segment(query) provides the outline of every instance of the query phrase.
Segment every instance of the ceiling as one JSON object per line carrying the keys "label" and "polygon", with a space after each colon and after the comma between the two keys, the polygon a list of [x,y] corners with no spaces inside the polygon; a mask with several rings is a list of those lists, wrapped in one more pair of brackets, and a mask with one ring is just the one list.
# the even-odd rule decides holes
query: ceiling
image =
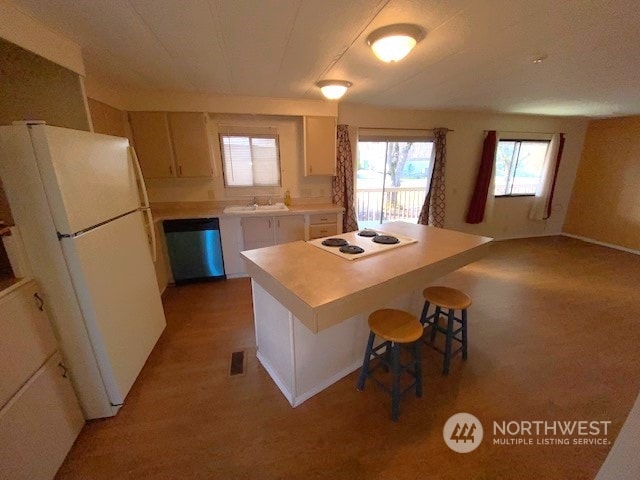
{"label": "ceiling", "polygon": [[[13,0],[19,8],[82,46],[88,75],[109,84],[154,89],[175,90],[228,95],[322,99],[314,83],[319,80],[333,78],[354,82],[342,101],[379,106],[418,109],[475,110],[556,115],[609,116],[640,114],[640,11],[637,0],[213,0]],[[366,37],[373,29],[395,23],[416,23],[428,33],[409,56],[397,64],[386,64],[376,59],[366,44]],[[543,54],[549,56],[543,63],[533,64],[533,57]]]}

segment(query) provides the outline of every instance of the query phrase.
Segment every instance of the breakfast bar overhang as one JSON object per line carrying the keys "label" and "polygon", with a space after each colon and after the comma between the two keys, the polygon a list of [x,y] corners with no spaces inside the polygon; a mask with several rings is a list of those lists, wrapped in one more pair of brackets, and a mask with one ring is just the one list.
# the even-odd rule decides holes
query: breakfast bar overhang
{"label": "breakfast bar overhang", "polygon": [[[399,308],[418,315],[422,307],[422,289],[438,278],[485,256],[493,239],[444,229],[400,222],[381,225],[378,231],[417,240],[402,246],[353,260],[348,260],[302,241],[242,252],[252,283],[254,316],[258,359],[293,407],[298,405],[360,367],[368,332],[367,317],[373,311],[383,307]],[[354,240],[355,232],[337,236]]]}

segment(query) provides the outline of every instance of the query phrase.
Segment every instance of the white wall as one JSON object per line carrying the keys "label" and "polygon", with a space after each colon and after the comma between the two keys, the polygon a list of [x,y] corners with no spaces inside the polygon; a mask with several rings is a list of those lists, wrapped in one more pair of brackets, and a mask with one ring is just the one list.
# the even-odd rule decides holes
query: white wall
{"label": "white wall", "polygon": [[[583,118],[556,117],[470,112],[403,110],[386,109],[349,104],[340,104],[338,121],[351,127],[424,128],[446,127],[455,131],[447,134],[446,195],[445,227],[498,238],[518,237],[561,233],[563,223],[583,145],[588,120]],[[532,221],[527,218],[533,197],[508,197],[495,199],[492,215],[486,215],[483,223],[474,226],[464,222],[475,183],[485,130],[494,130],[500,131],[540,133],[563,132],[567,134],[564,152],[557,183],[553,206],[554,212],[548,221]]]}

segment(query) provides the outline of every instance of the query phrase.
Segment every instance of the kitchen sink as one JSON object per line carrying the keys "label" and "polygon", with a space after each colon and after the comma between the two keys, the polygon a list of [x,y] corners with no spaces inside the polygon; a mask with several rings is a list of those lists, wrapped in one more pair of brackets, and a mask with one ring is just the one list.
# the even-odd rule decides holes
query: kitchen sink
{"label": "kitchen sink", "polygon": [[262,205],[228,206],[224,208],[223,213],[256,213],[274,211],[287,211],[289,210],[287,206],[283,204],[276,204],[272,205]]}

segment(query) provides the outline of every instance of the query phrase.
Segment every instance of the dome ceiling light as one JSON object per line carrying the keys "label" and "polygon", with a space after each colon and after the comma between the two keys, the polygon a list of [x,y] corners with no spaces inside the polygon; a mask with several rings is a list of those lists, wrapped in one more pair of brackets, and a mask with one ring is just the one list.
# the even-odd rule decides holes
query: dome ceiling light
{"label": "dome ceiling light", "polygon": [[381,60],[388,63],[398,61],[405,57],[425,35],[421,27],[410,24],[394,24],[374,30],[367,38],[367,43],[372,49],[375,55]]}
{"label": "dome ceiling light", "polygon": [[346,92],[348,88],[352,86],[352,82],[341,80],[323,80],[316,83],[316,86],[319,87],[322,93],[327,99],[334,100],[341,98]]}

